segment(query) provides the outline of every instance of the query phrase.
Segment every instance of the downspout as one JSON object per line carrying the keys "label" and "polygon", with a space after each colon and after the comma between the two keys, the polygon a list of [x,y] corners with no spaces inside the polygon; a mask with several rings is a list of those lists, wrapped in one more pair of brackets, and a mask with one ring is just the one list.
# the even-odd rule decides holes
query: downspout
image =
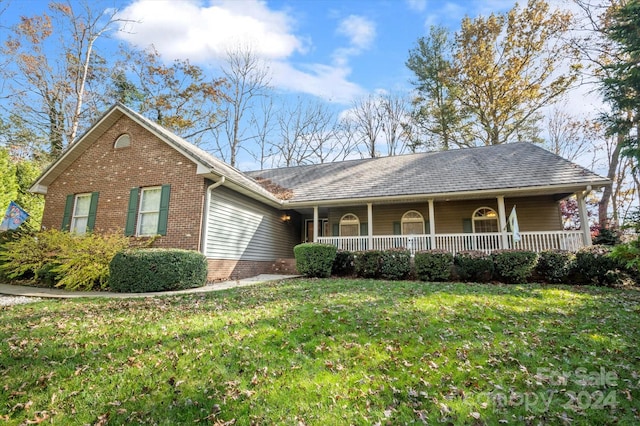
{"label": "downspout", "polygon": [[206,256],[207,245],[208,227],[209,223],[208,222],[209,209],[212,191],[216,188],[224,184],[226,180],[225,176],[221,176],[220,180],[208,186],[206,191],[204,217],[204,223],[202,241],[202,253]]}

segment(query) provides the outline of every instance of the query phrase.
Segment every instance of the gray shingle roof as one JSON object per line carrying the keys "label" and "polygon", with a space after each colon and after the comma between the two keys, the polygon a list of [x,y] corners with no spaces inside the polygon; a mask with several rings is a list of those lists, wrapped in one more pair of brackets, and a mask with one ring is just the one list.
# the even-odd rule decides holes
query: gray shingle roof
{"label": "gray shingle roof", "polygon": [[538,146],[528,143],[514,143],[502,145],[359,160],[247,172],[250,177],[268,180],[272,183],[292,191],[293,195],[290,202],[368,198],[399,196],[448,194],[460,192],[556,186],[587,185],[604,185],[608,183],[606,179],[580,166],[570,162]]}

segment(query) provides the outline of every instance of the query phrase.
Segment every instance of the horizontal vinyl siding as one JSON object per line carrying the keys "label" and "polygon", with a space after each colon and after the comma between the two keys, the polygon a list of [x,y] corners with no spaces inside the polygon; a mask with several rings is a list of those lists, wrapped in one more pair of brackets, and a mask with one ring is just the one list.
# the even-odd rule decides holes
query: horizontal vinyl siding
{"label": "horizontal vinyl siding", "polygon": [[[516,207],[520,231],[547,231],[562,230],[562,224],[558,204],[551,195],[526,198],[505,198],[505,211],[508,218],[514,203]],[[488,207],[498,211],[497,198],[483,200],[445,201],[435,201],[434,206],[436,234],[463,233],[463,219],[471,219],[475,210],[481,207]],[[393,222],[401,222],[402,217],[407,211],[414,210],[422,214],[425,221],[425,233],[429,232],[427,225],[429,218],[428,203],[419,203],[396,204],[382,205],[372,205],[372,212],[374,225],[373,230],[374,235],[393,235]],[[367,222],[367,206],[361,206],[347,207],[332,208],[329,213],[329,231],[333,230],[333,224],[338,224],[343,215],[349,213],[357,214],[361,223]]]}
{"label": "horizontal vinyl siding", "polygon": [[217,188],[212,192],[208,215],[208,229],[206,253],[207,258],[216,259],[270,261],[280,258],[293,258],[293,248],[298,242],[299,225],[293,221],[284,223],[281,218],[284,212],[270,208],[224,188]]}

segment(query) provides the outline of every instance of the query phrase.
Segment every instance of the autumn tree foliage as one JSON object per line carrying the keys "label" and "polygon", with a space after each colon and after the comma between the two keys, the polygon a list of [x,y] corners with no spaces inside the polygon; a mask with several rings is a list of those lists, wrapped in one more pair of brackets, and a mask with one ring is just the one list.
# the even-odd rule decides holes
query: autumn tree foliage
{"label": "autumn tree foliage", "polygon": [[191,63],[187,60],[176,60],[166,63],[155,47],[151,46],[145,50],[130,49],[122,51],[123,60],[119,61],[111,78],[113,83],[110,93],[111,98],[132,108],[154,121],[197,144],[201,144],[203,135],[218,125],[219,117],[218,110],[224,97],[221,86],[225,83],[223,78],[209,78],[202,68]]}
{"label": "autumn tree foliage", "polygon": [[[437,105],[448,106],[447,116],[457,119],[461,116],[470,127],[471,135],[475,144],[492,145],[518,141],[538,141],[538,126],[540,109],[558,99],[576,81],[578,69],[574,49],[561,38],[570,28],[571,14],[558,10],[552,11],[545,0],[529,0],[525,8],[517,6],[506,14],[492,14],[487,17],[463,18],[460,30],[454,35],[455,43],[447,53],[447,44],[437,43],[436,34],[432,34],[430,44],[444,50],[437,57],[451,58],[444,62],[441,69],[421,74],[420,64],[428,61],[427,51],[419,46],[411,52],[408,65],[417,76],[420,83],[417,87],[419,94]],[[421,116],[424,120],[442,121],[442,107]],[[438,87],[446,88],[446,96],[455,95],[446,104],[436,99]],[[560,69],[568,61],[568,70]],[[437,90],[428,89],[427,81]],[[441,114],[434,117],[434,111]]]}

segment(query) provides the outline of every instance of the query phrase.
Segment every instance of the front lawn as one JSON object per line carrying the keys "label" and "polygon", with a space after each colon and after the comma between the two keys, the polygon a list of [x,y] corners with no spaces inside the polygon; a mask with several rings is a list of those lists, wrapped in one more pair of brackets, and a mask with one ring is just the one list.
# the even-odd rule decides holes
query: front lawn
{"label": "front lawn", "polygon": [[603,424],[637,424],[640,420],[640,291],[568,286],[439,284],[362,280],[311,280],[299,279],[214,293],[165,298],[117,300],[101,299],[50,301],[0,308],[0,423],[109,424],[282,424],[305,425],[352,424]]}

